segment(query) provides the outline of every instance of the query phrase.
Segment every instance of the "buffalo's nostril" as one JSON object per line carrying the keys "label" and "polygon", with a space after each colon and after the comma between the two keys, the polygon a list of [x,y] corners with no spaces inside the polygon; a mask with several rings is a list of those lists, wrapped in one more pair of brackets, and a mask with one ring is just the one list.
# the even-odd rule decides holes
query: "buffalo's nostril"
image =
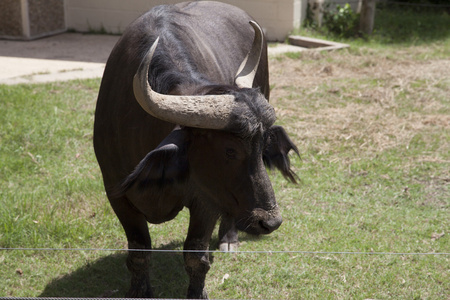
{"label": "buffalo's nostril", "polygon": [[262,234],[267,234],[271,232],[270,228],[265,224],[267,223],[263,221],[259,221],[259,227],[261,231]]}

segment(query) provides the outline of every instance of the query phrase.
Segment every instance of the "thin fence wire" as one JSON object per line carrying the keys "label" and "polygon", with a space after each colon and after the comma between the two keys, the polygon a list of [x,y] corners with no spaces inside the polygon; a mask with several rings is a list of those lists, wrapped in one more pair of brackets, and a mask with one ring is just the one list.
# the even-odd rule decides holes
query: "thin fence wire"
{"label": "thin fence wire", "polygon": [[425,253],[417,252],[379,252],[347,251],[312,251],[290,250],[260,250],[238,251],[201,250],[181,250],[176,249],[172,250],[166,249],[127,249],[113,248],[109,249],[97,248],[0,248],[0,251],[94,251],[117,252],[144,252],[167,253],[213,253],[252,254],[307,254],[326,255],[330,254],[341,255],[396,255],[404,256],[409,255],[433,255],[437,256],[446,255],[450,255],[450,252],[429,252]]}

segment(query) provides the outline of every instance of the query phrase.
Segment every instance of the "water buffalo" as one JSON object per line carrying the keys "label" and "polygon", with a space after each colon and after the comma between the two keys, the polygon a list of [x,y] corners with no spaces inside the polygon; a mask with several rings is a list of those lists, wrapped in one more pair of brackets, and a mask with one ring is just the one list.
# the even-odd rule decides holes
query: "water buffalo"
{"label": "water buffalo", "polygon": [[[94,149],[102,173],[107,196],[126,233],[129,249],[152,249],[147,222],[155,224],[172,220],[183,207],[189,208],[190,221],[184,249],[198,252],[184,252],[185,268],[189,277],[188,298],[208,298],[203,284],[210,265],[207,250],[215,224],[221,218],[220,238],[223,243],[235,242],[237,229],[253,234],[268,234],[280,226],[282,219],[265,166],[279,169],[286,178],[295,181],[295,175],[290,168],[288,154],[290,150],[298,152],[282,127],[273,125],[276,118],[274,109],[268,103],[269,95],[267,45],[261,28],[247,13],[235,7],[218,2],[200,1],[169,5],[157,6],[130,24],[112,51],[106,66],[99,93],[95,115],[94,134]],[[150,252],[129,251],[127,264],[132,276],[128,297],[152,297],[148,271]]]}

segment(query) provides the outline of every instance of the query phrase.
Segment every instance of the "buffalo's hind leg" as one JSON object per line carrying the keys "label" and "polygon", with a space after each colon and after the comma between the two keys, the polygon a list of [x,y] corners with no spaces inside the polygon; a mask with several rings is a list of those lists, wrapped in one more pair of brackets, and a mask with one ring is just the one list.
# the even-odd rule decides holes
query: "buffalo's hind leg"
{"label": "buffalo's hind leg", "polygon": [[[119,198],[110,200],[111,204],[123,227],[127,237],[129,249],[151,249],[151,242],[146,219],[135,207],[131,205],[126,196]],[[150,283],[149,272],[149,267],[151,255],[150,251],[128,251],[127,266],[131,274],[131,286],[125,297],[134,298],[152,298],[153,295]]]}
{"label": "buffalo's hind leg", "polygon": [[236,228],[234,219],[230,217],[223,216],[220,223],[219,232],[219,250],[227,252],[237,251],[238,247],[238,231]]}
{"label": "buffalo's hind leg", "polygon": [[213,216],[206,216],[204,210],[195,206],[190,208],[190,222],[187,237],[184,246],[184,250],[195,250],[195,252],[184,252],[185,268],[189,277],[189,285],[187,294],[187,298],[192,299],[207,299],[208,297],[205,288],[205,277],[210,268],[209,254],[208,253],[210,239],[218,218]]}

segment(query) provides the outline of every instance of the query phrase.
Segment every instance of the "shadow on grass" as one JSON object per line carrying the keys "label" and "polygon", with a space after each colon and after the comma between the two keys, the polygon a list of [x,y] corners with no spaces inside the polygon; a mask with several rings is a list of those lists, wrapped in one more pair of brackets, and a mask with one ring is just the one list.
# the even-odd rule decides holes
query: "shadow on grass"
{"label": "shadow on grass", "polygon": [[[125,264],[127,253],[119,253],[110,255],[89,263],[73,272],[54,279],[47,285],[39,297],[115,297],[119,298],[124,296],[129,287],[130,281],[130,276]],[[157,253],[152,253],[151,273],[151,282],[155,297],[160,298],[185,298],[188,284],[188,278],[184,270],[184,263],[182,253]],[[176,241],[156,249],[178,249],[182,244],[182,242]]]}
{"label": "shadow on grass", "polygon": [[[124,297],[129,287],[130,281],[130,275],[126,265],[127,253],[118,253],[103,257],[95,261],[89,263],[73,272],[54,279],[47,285],[39,297],[72,297],[76,298],[85,297],[102,297],[119,298]],[[188,277],[184,269],[184,262],[182,253],[162,253],[156,252],[152,254],[150,273],[154,296],[157,298],[185,298],[188,286]],[[179,249],[183,246],[183,241],[174,241],[154,249],[163,250]],[[240,233],[240,240],[250,242],[258,239],[261,237]],[[210,244],[212,249],[217,249],[219,242],[218,237],[213,237]],[[210,261],[214,264],[214,256],[210,254]]]}

